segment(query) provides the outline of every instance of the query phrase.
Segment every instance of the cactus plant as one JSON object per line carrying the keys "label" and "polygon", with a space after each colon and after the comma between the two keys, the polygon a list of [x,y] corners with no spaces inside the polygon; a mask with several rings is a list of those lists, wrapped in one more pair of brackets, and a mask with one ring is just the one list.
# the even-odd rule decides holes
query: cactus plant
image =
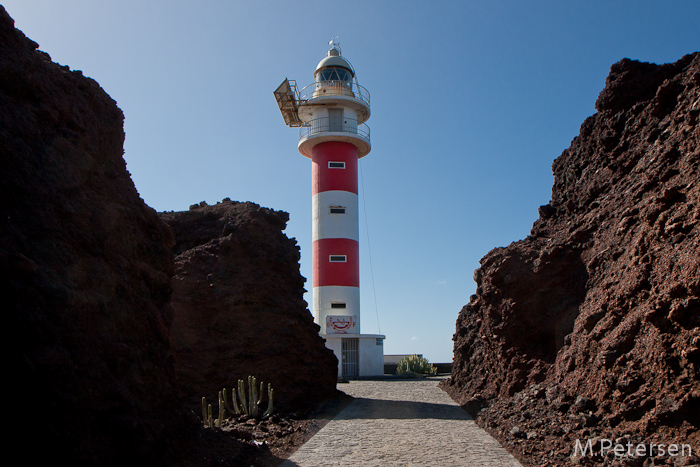
{"label": "cactus plant", "polygon": [[207,404],[205,397],[202,397],[202,420],[204,427],[212,428],[214,424],[213,422],[212,409],[211,404]]}
{"label": "cactus plant", "polygon": [[232,387],[232,396],[231,398],[232,402],[232,406],[229,404],[226,390],[224,387],[223,392],[223,399],[225,410],[234,415],[240,415],[241,412],[236,398],[236,389]]}
{"label": "cactus plant", "polygon": [[427,358],[417,355],[413,355],[402,358],[397,365],[397,374],[403,374],[410,373],[432,375],[437,373],[437,368],[428,362]]}
{"label": "cactus plant", "polygon": [[[263,403],[265,385],[262,381],[258,384],[257,378],[253,376],[248,376],[248,390],[246,394],[246,385],[244,380],[238,380],[238,391],[233,387],[232,394],[233,410],[228,406],[225,407],[231,414],[236,415],[242,414],[260,418],[260,411],[259,406]],[[273,390],[270,383],[268,383],[268,409],[263,413],[262,417],[268,416],[272,413],[273,401]],[[224,395],[224,403],[227,404],[228,398]]]}
{"label": "cactus plant", "polygon": [[218,395],[219,401],[218,399],[219,409],[218,427],[222,429],[223,423],[223,421],[225,417],[225,406],[222,391],[219,391]]}
{"label": "cactus plant", "polygon": [[268,417],[272,414],[273,408],[273,397],[274,391],[271,386],[271,383],[268,383],[268,405],[267,409],[263,415],[263,419]]}
{"label": "cactus plant", "polygon": [[250,391],[248,400],[249,406],[248,414],[254,417],[258,418],[258,405],[257,382],[255,376],[248,376],[248,386]]}
{"label": "cactus plant", "polygon": [[[202,420],[205,427],[212,427],[215,425],[220,428],[223,426],[223,421],[228,413],[234,416],[244,414],[257,418],[261,418],[260,413],[260,404],[262,404],[264,396],[264,383],[260,382],[259,389],[257,379],[253,376],[248,376],[248,392],[246,396],[245,380],[238,380],[238,390],[232,388],[231,405],[228,398],[226,388],[222,389],[218,394],[219,412],[217,420],[215,424],[212,412],[212,406],[206,402],[206,398],[202,396]],[[268,383],[268,403],[267,408],[262,415],[262,419],[268,417],[272,414],[274,391],[270,383]]]}
{"label": "cactus plant", "polygon": [[238,380],[238,396],[241,404],[242,410],[244,414],[249,415],[249,408],[245,392],[245,385],[243,380]]}

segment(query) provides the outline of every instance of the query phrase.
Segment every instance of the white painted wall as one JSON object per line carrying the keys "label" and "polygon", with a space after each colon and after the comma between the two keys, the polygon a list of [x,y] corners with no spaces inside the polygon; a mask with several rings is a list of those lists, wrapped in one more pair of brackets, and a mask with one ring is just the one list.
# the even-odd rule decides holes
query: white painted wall
{"label": "white painted wall", "polygon": [[343,376],[341,375],[342,369],[342,354],[341,356],[342,348],[341,338],[335,338],[329,337],[322,335],[326,340],[325,344],[327,348],[331,349],[334,353],[338,360],[338,377]]}
{"label": "white painted wall", "polygon": [[[346,335],[343,337],[349,337],[358,338],[359,363],[358,376],[361,377],[382,376],[384,372],[383,343],[385,335]],[[338,359],[338,377],[342,377],[342,341],[343,335],[322,335],[326,342],[326,347],[332,350]],[[381,339],[382,345],[377,345],[377,339]]]}
{"label": "white painted wall", "polygon": [[[323,286],[321,287],[313,287],[313,312],[316,323],[321,327],[320,334],[326,334],[326,315],[342,315],[355,316],[356,322],[356,332],[360,333],[360,291],[359,287],[336,286]],[[346,302],[346,309],[331,308],[331,302]]]}
{"label": "white painted wall", "polygon": [[[385,336],[381,335],[359,335],[359,376],[380,376],[384,374],[383,343]],[[378,338],[382,343],[382,345],[377,345]]]}
{"label": "white painted wall", "polygon": [[[321,192],[313,196],[312,203],[313,231],[313,242],[319,239],[334,238],[347,238],[359,241],[359,230],[358,197],[355,193],[339,190]],[[330,206],[341,206],[346,208],[346,214],[330,214]]]}

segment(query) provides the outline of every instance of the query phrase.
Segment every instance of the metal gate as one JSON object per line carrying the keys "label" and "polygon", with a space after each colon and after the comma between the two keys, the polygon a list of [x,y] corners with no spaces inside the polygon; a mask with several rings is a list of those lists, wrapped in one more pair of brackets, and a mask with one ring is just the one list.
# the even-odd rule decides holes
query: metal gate
{"label": "metal gate", "polygon": [[359,338],[342,338],[342,377],[356,377],[359,373]]}

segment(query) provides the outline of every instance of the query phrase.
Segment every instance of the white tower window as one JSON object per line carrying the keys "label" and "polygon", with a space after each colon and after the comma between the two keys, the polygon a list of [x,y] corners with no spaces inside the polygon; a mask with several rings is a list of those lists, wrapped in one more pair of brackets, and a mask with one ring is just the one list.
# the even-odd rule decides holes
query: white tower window
{"label": "white tower window", "polygon": [[345,214],[346,212],[346,208],[341,206],[330,206],[330,214]]}
{"label": "white tower window", "polygon": [[330,255],[329,257],[329,261],[332,262],[347,262],[347,256],[345,255]]}
{"label": "white tower window", "polygon": [[331,308],[334,309],[345,309],[346,307],[346,303],[342,302],[333,302],[335,303],[331,303]]}
{"label": "white tower window", "polygon": [[328,164],[328,168],[341,169],[345,169],[345,162],[331,161],[329,161]]}

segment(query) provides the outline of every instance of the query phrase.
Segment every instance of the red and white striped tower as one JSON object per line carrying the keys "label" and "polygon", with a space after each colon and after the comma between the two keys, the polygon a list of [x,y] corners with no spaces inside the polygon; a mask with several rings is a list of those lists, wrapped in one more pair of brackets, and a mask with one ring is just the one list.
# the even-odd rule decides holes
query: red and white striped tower
{"label": "red and white striped tower", "polygon": [[[274,93],[287,125],[300,127],[298,151],[312,160],[313,264],[313,300],[312,311],[328,346],[335,349],[333,339],[346,340],[351,336],[360,337],[359,240],[358,191],[358,160],[371,152],[369,129],[365,123],[370,115],[369,94],[366,89],[358,84],[354,68],[341,54],[338,44],[332,40],[327,56],[319,62],[314,73],[314,83],[298,91],[295,82],[286,79]],[[375,339],[374,347],[379,346],[384,336],[366,335]],[[344,364],[347,357],[344,353],[338,357]],[[357,366],[363,374],[361,361]],[[353,370],[339,371],[344,375]]]}

